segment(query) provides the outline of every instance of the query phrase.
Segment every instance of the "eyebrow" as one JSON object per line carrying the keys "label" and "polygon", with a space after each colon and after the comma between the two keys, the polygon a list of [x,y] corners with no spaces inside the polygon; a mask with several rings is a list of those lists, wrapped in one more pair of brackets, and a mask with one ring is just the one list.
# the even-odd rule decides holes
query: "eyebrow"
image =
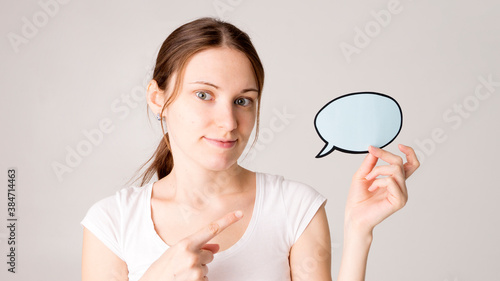
{"label": "eyebrow", "polygon": [[[213,87],[217,89],[221,88],[220,87],[212,83],[204,81],[195,81],[193,82],[188,83],[191,84],[202,84],[207,85]],[[243,89],[240,93],[244,93],[252,91],[254,91],[258,93],[258,90],[254,88],[245,88],[247,89]]]}

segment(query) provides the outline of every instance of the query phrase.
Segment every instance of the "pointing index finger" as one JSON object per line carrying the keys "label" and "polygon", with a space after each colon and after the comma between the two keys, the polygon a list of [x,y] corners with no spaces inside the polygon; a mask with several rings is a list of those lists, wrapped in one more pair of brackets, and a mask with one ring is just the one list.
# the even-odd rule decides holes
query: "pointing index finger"
{"label": "pointing index finger", "polygon": [[196,249],[201,249],[202,245],[203,246],[214,237],[221,233],[225,229],[229,226],[241,219],[243,215],[242,211],[234,211],[236,212],[231,212],[219,219],[210,223],[210,224],[204,227],[197,232],[189,236],[188,239],[191,243],[191,246]]}

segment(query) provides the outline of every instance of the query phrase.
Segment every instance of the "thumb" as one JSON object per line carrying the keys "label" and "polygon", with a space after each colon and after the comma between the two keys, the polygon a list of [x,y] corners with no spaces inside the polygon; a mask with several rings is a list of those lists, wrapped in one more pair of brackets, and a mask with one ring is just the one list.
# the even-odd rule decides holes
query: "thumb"
{"label": "thumb", "polygon": [[375,166],[378,160],[378,158],[374,156],[370,153],[368,153],[361,165],[355,174],[354,177],[360,179],[358,178],[363,178],[370,173]]}
{"label": "thumb", "polygon": [[214,254],[218,252],[220,248],[219,244],[205,244],[205,245],[200,248],[202,249],[211,251]]}

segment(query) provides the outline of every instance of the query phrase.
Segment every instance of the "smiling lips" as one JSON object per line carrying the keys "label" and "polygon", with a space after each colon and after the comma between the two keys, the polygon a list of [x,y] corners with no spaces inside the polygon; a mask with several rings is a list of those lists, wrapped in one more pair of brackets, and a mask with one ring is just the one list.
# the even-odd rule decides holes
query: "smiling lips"
{"label": "smiling lips", "polygon": [[236,141],[237,140],[232,140],[214,139],[204,137],[205,140],[214,145],[221,148],[231,148],[235,145]]}

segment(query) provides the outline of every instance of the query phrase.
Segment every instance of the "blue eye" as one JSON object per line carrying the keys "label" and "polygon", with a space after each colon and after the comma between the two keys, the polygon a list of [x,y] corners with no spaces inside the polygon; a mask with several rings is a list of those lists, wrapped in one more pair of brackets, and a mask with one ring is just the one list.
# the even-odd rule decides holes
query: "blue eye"
{"label": "blue eye", "polygon": [[213,96],[208,93],[203,91],[197,91],[196,94],[197,97],[203,100],[211,100]]}
{"label": "blue eye", "polygon": [[251,100],[247,98],[239,98],[235,100],[235,104],[241,106],[247,106],[251,104],[252,100]]}

